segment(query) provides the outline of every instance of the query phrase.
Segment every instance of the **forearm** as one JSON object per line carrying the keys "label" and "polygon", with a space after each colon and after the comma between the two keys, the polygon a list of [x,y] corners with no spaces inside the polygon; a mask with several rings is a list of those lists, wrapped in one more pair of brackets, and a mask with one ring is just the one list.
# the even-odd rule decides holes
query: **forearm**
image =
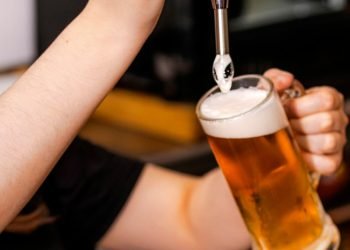
{"label": "forearm", "polygon": [[250,244],[250,239],[231,195],[221,174],[216,170],[203,177],[199,178],[192,176],[181,174],[151,165],[148,165],[144,171],[125,207],[106,234],[99,243],[99,248],[104,249],[175,249],[207,250],[216,249],[247,249]]}
{"label": "forearm", "polygon": [[250,238],[242,219],[237,206],[227,185],[219,169],[215,169],[201,179],[193,190],[189,207],[189,219],[193,229],[195,240],[203,244],[200,249],[249,249],[250,245]]}
{"label": "forearm", "polygon": [[132,6],[149,2],[161,4],[161,0],[148,1],[144,0],[114,1],[110,0],[92,0],[82,13],[69,25],[48,49],[13,86],[0,99],[0,174],[0,231],[22,207],[40,185],[64,150],[94,109],[125,71],[137,53],[151,31],[158,16],[156,12],[139,17],[136,21],[130,22],[131,16],[139,14],[139,9]]}

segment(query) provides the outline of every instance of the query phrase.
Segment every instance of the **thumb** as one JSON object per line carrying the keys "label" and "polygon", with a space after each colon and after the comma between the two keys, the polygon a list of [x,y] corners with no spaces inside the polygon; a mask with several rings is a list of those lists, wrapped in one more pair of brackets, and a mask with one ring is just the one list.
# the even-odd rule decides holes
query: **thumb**
{"label": "thumb", "polygon": [[276,68],[271,68],[264,73],[264,76],[272,81],[277,91],[280,92],[287,88],[291,86],[294,80],[295,80],[294,75],[286,71],[281,70]]}

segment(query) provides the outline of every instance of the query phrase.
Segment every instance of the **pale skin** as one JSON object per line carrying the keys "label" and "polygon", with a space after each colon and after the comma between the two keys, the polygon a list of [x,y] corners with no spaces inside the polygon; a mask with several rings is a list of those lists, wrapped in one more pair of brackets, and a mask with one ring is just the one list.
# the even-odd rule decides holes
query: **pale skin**
{"label": "pale skin", "polygon": [[[126,70],[153,29],[160,14],[163,4],[163,0],[90,0],[86,8],[65,30],[50,47],[30,68],[0,99],[0,157],[0,232],[4,229],[35,192],[66,148],[93,111]],[[232,197],[219,170],[214,170],[200,178],[179,174],[148,164],[121,214],[101,240],[99,246],[106,249],[246,249],[250,243],[249,237]],[[287,103],[286,108],[306,160],[312,170],[327,174],[335,172],[342,158],[342,151],[345,141],[345,129],[347,119],[343,111],[343,100],[341,94],[331,87],[320,87],[308,90],[305,96]],[[264,74],[272,80],[278,89],[285,89],[295,80],[292,74],[276,69],[271,69]],[[319,98],[326,98],[325,102],[318,101]]]}
{"label": "pale skin", "polygon": [[62,153],[95,108],[124,73],[154,27],[162,9],[163,0],[130,0],[126,1],[112,0],[90,0],[86,8],[63,32],[50,47],[29,69],[0,99],[0,159],[0,232],[20,210],[37,189],[50,171]]}

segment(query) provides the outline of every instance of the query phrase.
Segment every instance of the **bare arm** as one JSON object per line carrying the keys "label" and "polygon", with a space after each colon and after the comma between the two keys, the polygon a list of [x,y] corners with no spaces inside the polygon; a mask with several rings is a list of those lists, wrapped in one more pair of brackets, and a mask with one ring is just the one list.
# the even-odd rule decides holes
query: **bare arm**
{"label": "bare arm", "polygon": [[130,0],[126,1],[112,0],[91,0],[81,14],[71,23],[48,49],[13,86],[0,99],[0,232],[9,221],[16,215],[42,182],[64,150],[94,109],[125,71],[152,30],[158,18],[162,5],[162,0]]}
{"label": "bare arm", "polygon": [[248,249],[250,240],[224,178],[217,169],[200,178],[179,174],[149,164],[138,183],[128,203],[120,216],[100,243],[101,249],[194,249],[202,250],[209,249]]}

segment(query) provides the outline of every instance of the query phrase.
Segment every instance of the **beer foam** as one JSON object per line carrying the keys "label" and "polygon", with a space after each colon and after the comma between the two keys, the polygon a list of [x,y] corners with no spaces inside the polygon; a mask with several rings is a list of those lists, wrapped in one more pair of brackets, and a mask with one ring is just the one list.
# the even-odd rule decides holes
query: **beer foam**
{"label": "beer foam", "polygon": [[221,119],[230,117],[238,115],[243,113],[251,109],[266,98],[267,91],[258,89],[253,89],[241,88],[235,91],[231,91],[226,94],[218,93],[214,94],[204,101],[201,106],[201,111],[200,109],[202,115],[211,119]]}
{"label": "beer foam", "polygon": [[[265,101],[264,101],[269,93],[265,90],[259,89],[251,87],[252,88],[242,88],[231,91],[228,93],[217,93],[210,96],[205,100],[203,102],[199,108],[200,115],[202,118],[200,120],[202,126],[206,134],[216,137],[223,138],[248,138],[271,134],[287,126],[288,122],[282,106],[276,93],[274,93]],[[256,107],[259,103],[260,105]]]}

